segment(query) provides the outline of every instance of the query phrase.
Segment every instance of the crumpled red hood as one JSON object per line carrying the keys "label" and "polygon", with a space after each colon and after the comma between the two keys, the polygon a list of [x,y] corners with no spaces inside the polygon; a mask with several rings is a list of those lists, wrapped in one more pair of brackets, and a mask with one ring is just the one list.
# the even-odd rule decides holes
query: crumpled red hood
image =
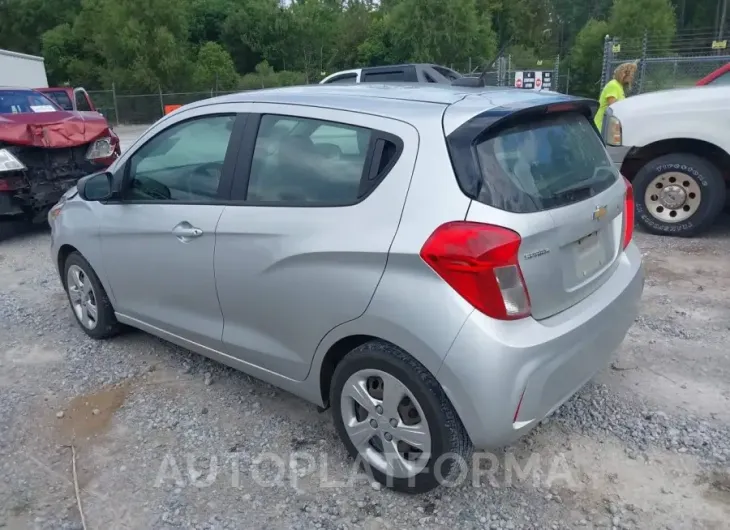
{"label": "crumpled red hood", "polygon": [[86,144],[98,138],[110,135],[108,122],[101,114],[83,113],[67,111],[9,114],[0,114],[0,141],[20,145],[51,148],[62,148],[73,147]]}

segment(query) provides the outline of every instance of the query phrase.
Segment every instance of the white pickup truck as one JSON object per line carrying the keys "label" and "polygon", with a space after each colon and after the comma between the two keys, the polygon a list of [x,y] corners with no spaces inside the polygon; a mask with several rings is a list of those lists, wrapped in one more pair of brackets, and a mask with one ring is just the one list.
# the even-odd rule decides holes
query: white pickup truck
{"label": "white pickup truck", "polygon": [[711,86],[706,86],[656,92],[630,97],[610,106],[605,116],[602,133],[614,163],[618,165],[623,175],[633,184],[636,207],[636,219],[647,230],[656,234],[683,236],[695,235],[707,229],[722,210],[726,202],[727,188],[730,183],[730,86]]}

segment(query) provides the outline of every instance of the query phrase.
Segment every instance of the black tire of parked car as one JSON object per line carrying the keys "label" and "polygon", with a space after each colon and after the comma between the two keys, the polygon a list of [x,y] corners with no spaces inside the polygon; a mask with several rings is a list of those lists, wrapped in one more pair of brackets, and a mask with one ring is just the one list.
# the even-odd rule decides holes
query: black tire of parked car
{"label": "black tire of parked car", "polygon": [[341,411],[341,394],[349,376],[361,370],[373,369],[385,372],[395,377],[406,386],[418,401],[425,415],[430,430],[432,447],[431,456],[424,470],[412,478],[393,478],[372,467],[360,458],[361,468],[371,478],[383,485],[397,491],[407,493],[425,493],[443,484],[452,485],[466,479],[472,464],[473,447],[469,437],[456,411],[438,382],[426,368],[403,350],[386,341],[374,340],[362,345],[347,354],[338,364],[333,375],[330,398],[335,426],[349,453],[354,458],[358,458],[358,451],[351,441],[345,429]]}
{"label": "black tire of parked car", "polygon": [[[112,305],[104,288],[94,270],[85,258],[78,252],[71,252],[65,260],[63,267],[63,283],[71,309],[73,315],[82,330],[90,337],[97,340],[102,340],[110,338],[120,333],[123,327],[116,319]],[[78,266],[90,280],[93,287],[96,300],[97,312],[97,325],[92,329],[87,328],[79,322],[73,309],[72,303],[68,291],[67,279],[69,268],[73,265]]]}
{"label": "black tire of parked car", "polygon": [[[636,220],[644,229],[653,234],[686,237],[694,236],[708,229],[713,223],[725,205],[726,195],[726,184],[720,171],[713,163],[701,157],[688,153],[678,153],[658,157],[645,164],[638,172],[632,181],[636,210]],[[645,201],[645,195],[647,188],[656,177],[669,171],[683,173],[696,181],[701,187],[702,191],[701,202],[696,212],[685,221],[677,223],[669,223],[656,219],[648,210]]]}

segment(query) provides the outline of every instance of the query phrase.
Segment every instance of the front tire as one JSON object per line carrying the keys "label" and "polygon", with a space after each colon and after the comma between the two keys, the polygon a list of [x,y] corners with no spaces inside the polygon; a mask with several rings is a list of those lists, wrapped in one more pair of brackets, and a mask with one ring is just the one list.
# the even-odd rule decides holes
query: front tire
{"label": "front tire", "polygon": [[89,337],[99,340],[110,338],[120,332],[121,326],[116,318],[110,301],[97,275],[91,266],[79,252],[72,252],[67,258],[64,264],[64,285],[72,311],[77,322],[82,329]]}
{"label": "front tire", "polygon": [[444,483],[451,484],[466,477],[473,449],[469,438],[455,410],[437,381],[426,368],[404,351],[387,342],[376,340],[364,344],[346,355],[338,364],[334,372],[330,398],[336,428],[351,456],[359,461],[364,471],[378,482],[397,491],[408,493],[421,493],[429,491]]}
{"label": "front tire", "polygon": [[726,184],[719,169],[709,161],[696,155],[686,153],[665,155],[650,161],[640,169],[633,181],[637,220],[644,229],[653,234],[687,237],[696,235],[708,229],[721,211],[725,203],[726,191]]}

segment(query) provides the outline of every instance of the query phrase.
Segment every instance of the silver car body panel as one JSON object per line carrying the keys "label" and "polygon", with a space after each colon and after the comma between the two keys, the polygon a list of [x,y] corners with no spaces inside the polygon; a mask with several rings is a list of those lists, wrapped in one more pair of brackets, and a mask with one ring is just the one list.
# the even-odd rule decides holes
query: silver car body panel
{"label": "silver car body panel", "polygon": [[[403,139],[405,148],[395,167],[369,197],[354,206],[319,208],[252,206],[244,204],[103,204],[70,197],[52,224],[52,250],[55,257],[66,244],[79,250],[96,270],[114,306],[119,320],[260,378],[319,405],[327,404],[319,383],[327,354],[342,339],[371,336],[388,341],[406,350],[434,374],[449,396],[477,447],[493,447],[513,440],[557,407],[608,362],[635,317],[643,283],[640,253],[633,243],[624,252],[619,248],[622,222],[620,181],[596,198],[607,211],[596,221],[591,216],[595,200],[537,214],[511,214],[471,201],[457,186],[444,136],[478,113],[515,101],[551,97],[519,90],[361,84],[287,88],[230,95],[192,104],[168,115],[146,131],[109,170],[116,175],[134,152],[161,130],[188,118],[215,113],[273,113],[332,120],[386,131]],[[433,230],[445,222],[465,219],[504,225],[523,235],[520,261],[538,316],[509,322],[493,320],[478,312],[439,277],[419,256],[420,249]],[[611,261],[576,288],[575,267],[566,277],[559,266],[571,263],[560,250],[595,229],[605,230],[605,244],[614,250]],[[169,230],[184,220],[203,229],[203,236],[185,243],[175,238]],[[550,297],[557,297],[557,309],[549,304]],[[512,417],[522,397],[519,417]]]}

